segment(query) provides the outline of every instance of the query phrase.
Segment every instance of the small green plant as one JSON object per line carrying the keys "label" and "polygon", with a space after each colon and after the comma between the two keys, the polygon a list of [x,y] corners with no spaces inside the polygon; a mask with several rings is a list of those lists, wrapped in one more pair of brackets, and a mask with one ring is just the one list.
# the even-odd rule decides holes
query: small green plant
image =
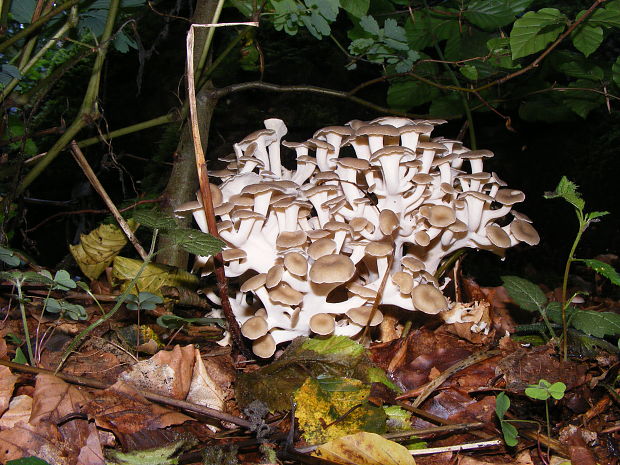
{"label": "small green plant", "polygon": [[561,323],[562,335],[562,349],[563,357],[566,361],[568,357],[567,333],[569,325],[589,336],[602,337],[609,335],[615,336],[620,335],[620,315],[610,312],[600,312],[580,310],[570,304],[577,294],[567,298],[568,281],[571,265],[575,262],[581,262],[609,280],[614,284],[620,286],[620,274],[610,265],[598,260],[575,258],[575,252],[584,232],[593,223],[609,213],[604,211],[585,212],[585,202],[577,190],[577,186],[563,176],[554,192],[545,194],[546,199],[562,198],[573,206],[579,223],[579,227],[568,256],[565,267],[562,284],[562,293],[561,302],[548,302],[546,297],[540,288],[526,279],[513,276],[506,276],[502,277],[506,289],[511,298],[523,309],[529,311],[538,311],[552,338],[557,338],[552,323]]}
{"label": "small green plant", "polygon": [[[525,394],[530,398],[534,400],[545,400],[545,411],[547,431],[547,436],[551,438],[551,429],[548,399],[551,398],[558,400],[563,399],[567,385],[561,382],[556,382],[552,384],[546,380],[542,379],[537,384],[528,386],[525,390]],[[502,392],[497,396],[495,410],[499,420],[505,443],[512,448],[518,444],[518,432],[516,428],[512,423],[515,422],[534,422],[529,420],[508,420],[504,418],[511,404],[510,400],[506,393]]]}
{"label": "small green plant", "polygon": [[144,310],[154,310],[158,304],[162,304],[163,300],[160,296],[153,294],[149,292],[140,292],[137,294],[128,294],[125,300],[126,306],[129,310],[135,311]]}

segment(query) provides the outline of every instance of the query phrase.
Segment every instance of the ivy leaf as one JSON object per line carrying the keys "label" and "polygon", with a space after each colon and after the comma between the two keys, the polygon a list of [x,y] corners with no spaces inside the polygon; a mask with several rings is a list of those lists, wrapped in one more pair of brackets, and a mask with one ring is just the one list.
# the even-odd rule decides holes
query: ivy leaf
{"label": "ivy leaf", "polygon": [[513,60],[530,55],[542,50],[559,36],[565,28],[566,22],[566,16],[556,9],[552,8],[544,8],[536,12],[531,11],[526,13],[520,18],[515,21],[510,36],[510,42]]}
{"label": "ivy leaf", "polygon": [[586,264],[586,265],[597,273],[605,277],[611,281],[614,285],[620,286],[620,274],[610,265],[606,263],[599,260],[593,259],[580,259],[580,261]]}
{"label": "ivy leaf", "polygon": [[200,256],[210,256],[219,253],[226,244],[225,242],[209,234],[200,231],[189,229],[175,229],[166,231],[165,236],[174,242],[174,244],[188,252]]}
{"label": "ivy leaf", "polygon": [[602,338],[608,335],[615,336],[620,334],[620,314],[609,312],[600,312],[584,310],[579,310],[573,317],[570,324],[576,329],[581,331],[588,335]]}
{"label": "ivy leaf", "polygon": [[554,192],[544,194],[544,197],[548,199],[558,198],[558,197],[562,198],[573,205],[573,206],[579,210],[583,210],[585,206],[585,202],[578,191],[578,186],[563,175],[560,181]]}
{"label": "ivy leaf", "polygon": [[340,0],[340,4],[342,8],[356,18],[360,18],[367,14],[370,4],[370,0]]}
{"label": "ivy leaf", "polygon": [[493,1],[485,0],[475,0],[469,4],[467,9],[464,13],[464,17],[473,24],[485,30],[491,30],[508,25],[513,21],[515,15],[506,1],[498,0]]}
{"label": "ivy leaf", "polygon": [[516,276],[502,276],[501,278],[504,286],[509,295],[515,302],[518,306],[528,311],[537,311],[542,312],[547,301],[546,297],[542,290],[538,286],[527,280]]}
{"label": "ivy leaf", "polygon": [[603,40],[603,29],[599,26],[593,26],[586,22],[587,23],[581,25],[571,33],[571,40],[576,49],[582,53],[587,57],[599,48]]}
{"label": "ivy leaf", "polygon": [[156,209],[150,210],[139,210],[134,213],[133,218],[135,222],[152,229],[158,229],[163,230],[174,229],[178,227],[175,219]]}

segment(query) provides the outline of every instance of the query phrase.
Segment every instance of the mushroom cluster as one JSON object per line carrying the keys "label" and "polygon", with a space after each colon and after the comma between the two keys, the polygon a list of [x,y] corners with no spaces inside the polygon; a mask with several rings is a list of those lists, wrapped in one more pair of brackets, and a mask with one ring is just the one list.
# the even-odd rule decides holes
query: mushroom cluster
{"label": "mushroom cluster", "polygon": [[[435,126],[446,122],[439,120],[414,120],[398,117],[382,117],[369,122],[354,120],[345,125],[322,128],[305,142],[287,142],[282,140],[288,129],[280,119],[266,119],[264,129],[254,132],[235,144],[226,169],[210,173],[221,179],[221,184],[212,188],[219,235],[230,247],[223,252],[227,277],[240,277],[240,289],[231,303],[244,335],[253,340],[253,352],[260,357],[270,357],[278,344],[301,335],[318,334],[356,335],[367,324],[375,297],[384,282],[381,304],[432,314],[446,312],[450,306],[433,275],[444,257],[464,247],[490,250],[499,254],[520,242],[536,245],[540,239],[527,216],[511,210],[513,205],[524,200],[523,192],[509,188],[496,174],[483,171],[483,159],[494,156],[489,150],[469,150],[459,141],[430,136]],[[282,146],[296,153],[296,170],[289,170],[281,164]],[[195,202],[189,207],[203,231],[207,231],[203,210]],[[375,311],[369,325],[379,325],[383,315]],[[450,311],[450,322],[460,321],[459,316]],[[505,221],[509,212],[513,221]]]}

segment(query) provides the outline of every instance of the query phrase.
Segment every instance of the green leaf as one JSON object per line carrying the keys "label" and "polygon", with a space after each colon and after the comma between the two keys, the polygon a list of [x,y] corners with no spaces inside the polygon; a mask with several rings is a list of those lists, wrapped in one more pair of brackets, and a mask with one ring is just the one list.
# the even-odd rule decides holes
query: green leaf
{"label": "green leaf", "polygon": [[515,447],[518,443],[517,436],[518,438],[518,432],[515,426],[508,421],[505,420],[500,422],[500,425],[505,443],[510,447]]}
{"label": "green leaf", "polygon": [[24,353],[20,347],[19,347],[17,348],[16,349],[15,356],[12,360],[12,362],[24,365],[28,364],[27,358],[26,357]]}
{"label": "green leaf", "polygon": [[6,64],[2,64],[0,67],[0,85],[6,85],[10,83],[14,79],[20,79],[22,76],[18,68],[13,65]]}
{"label": "green leaf", "polygon": [[527,9],[533,1],[534,0],[507,0],[507,2],[506,2],[508,6],[511,10],[514,15],[517,15],[521,13]]}
{"label": "green leaf", "polygon": [[163,299],[159,296],[149,292],[139,292],[139,295],[132,294],[128,294],[125,299],[126,307],[130,310],[134,311],[141,310],[154,310],[158,304],[163,304]]}
{"label": "green leaf", "polygon": [[378,36],[380,32],[380,27],[376,20],[371,16],[363,16],[359,23],[363,30],[375,36]]}
{"label": "green leaf", "polygon": [[566,91],[562,94],[565,104],[581,117],[585,119],[592,110],[602,105],[605,101],[604,96],[601,95],[595,92],[590,92],[583,89],[598,89],[598,83],[588,79],[578,79],[577,81],[569,83],[568,87],[579,88],[573,91]]}
{"label": "green leaf", "polygon": [[16,21],[23,24],[30,24],[37,2],[37,0],[15,0],[10,3],[10,12],[15,20]]}
{"label": "green leaf", "polygon": [[558,198],[558,197],[562,198],[573,205],[576,208],[581,211],[585,208],[585,202],[578,191],[578,186],[563,175],[560,181],[554,192],[549,193],[545,193],[544,197],[548,199]]}
{"label": "green leaf", "polygon": [[504,286],[509,295],[515,302],[518,306],[528,311],[537,311],[542,312],[547,301],[547,299],[542,290],[536,285],[525,279],[515,276],[502,276],[501,278]]}
{"label": "green leaf", "polygon": [[[545,310],[545,313],[550,321],[558,324],[562,324],[562,303],[553,301],[555,302],[549,302]],[[570,305],[566,309],[566,313],[567,321],[570,321],[577,312],[581,312],[582,310]]]}
{"label": "green leaf", "polygon": [[513,22],[515,15],[511,8],[506,0],[474,0],[469,5],[464,13],[464,17],[473,24],[485,30],[490,30],[505,26]]}
{"label": "green leaf", "polygon": [[611,213],[604,211],[596,211],[594,212],[589,212],[586,216],[586,221],[590,222],[599,218],[607,215]]}
{"label": "green leaf", "polygon": [[604,77],[604,72],[602,68],[588,61],[582,59],[580,60],[570,59],[570,60],[562,63],[557,66],[558,69],[567,75],[571,77],[595,80],[602,80]]}
{"label": "green leaf", "polygon": [[500,420],[504,420],[503,419],[510,406],[510,400],[505,392],[500,392],[496,398],[496,403],[495,408],[496,414]]}
{"label": "green leaf", "polygon": [[520,67],[520,65],[512,60],[510,48],[510,39],[506,37],[495,37],[487,41],[486,45],[491,54],[488,61],[491,65],[502,68],[513,69]]}
{"label": "green leaf", "polygon": [[579,310],[573,317],[570,324],[576,329],[581,331],[588,335],[602,338],[608,335],[615,336],[620,335],[620,314],[609,312],[600,312],[585,310]]}
{"label": "green leaf", "polygon": [[14,267],[19,265],[21,261],[20,260],[14,253],[13,251],[0,246],[0,260],[7,264],[9,266]]}
{"label": "green leaf", "polygon": [[563,398],[566,390],[566,386],[564,383],[560,382],[554,382],[548,389],[548,391],[553,398],[557,400],[559,400]]}
{"label": "green leaf", "polygon": [[325,339],[308,339],[303,342],[301,348],[305,350],[311,350],[321,355],[338,354],[344,356],[357,357],[365,352],[366,349],[358,343],[345,336],[331,336]]}
{"label": "green leaf", "polygon": [[571,33],[571,39],[574,47],[587,57],[592,53],[598,49],[602,42],[604,36],[602,27],[598,26],[593,26],[587,23],[581,25]]}
{"label": "green leaf", "polygon": [[162,327],[172,329],[177,329],[185,325],[190,326],[194,324],[200,326],[214,324],[216,324],[224,328],[226,324],[226,320],[221,318],[186,318],[176,315],[166,314],[158,317],[156,321],[157,324]]}
{"label": "green leaf", "polygon": [[610,264],[594,259],[581,259],[577,261],[580,261],[584,263],[593,270],[597,273],[605,277],[611,281],[614,285],[620,286],[620,275]]}
{"label": "green leaf", "polygon": [[156,209],[150,210],[139,210],[134,213],[133,218],[135,222],[152,229],[166,230],[170,229],[174,229],[178,227],[177,223],[174,218],[171,217]]}
{"label": "green leaf", "polygon": [[69,303],[64,300],[58,300],[54,298],[48,298],[46,302],[45,311],[56,314],[60,313],[62,317],[69,318],[73,320],[85,320],[88,316],[83,306]]}
{"label": "green leaf", "polygon": [[8,461],[5,465],[51,465],[46,461],[37,457],[24,457],[17,459]]}
{"label": "green leaf", "polygon": [[439,90],[434,87],[418,81],[408,80],[401,80],[392,83],[388,90],[387,100],[389,107],[397,109],[408,110],[431,101],[439,94]]}
{"label": "green leaf", "polygon": [[459,68],[460,73],[468,79],[472,81],[474,81],[478,80],[478,70],[475,66],[471,65],[464,65]]}
{"label": "green leaf", "polygon": [[594,26],[601,26],[609,28],[612,27],[620,28],[620,10],[613,9],[607,8],[597,8],[587,20],[587,24]]}
{"label": "green leaf", "polygon": [[53,288],[60,290],[67,290],[76,288],[77,284],[71,277],[69,273],[65,270],[62,269],[57,271],[53,279],[55,284]]}
{"label": "green leaf", "polygon": [[542,50],[562,33],[566,25],[566,16],[556,9],[552,8],[544,8],[536,12],[531,11],[526,13],[520,18],[515,21],[510,36],[510,42],[513,60],[530,55]]}
{"label": "green leaf", "polygon": [[525,390],[525,394],[529,397],[533,399],[540,400],[546,400],[550,397],[549,388],[552,384],[542,378],[537,385],[529,385]]}
{"label": "green leaf", "polygon": [[168,231],[163,235],[173,241],[175,245],[182,248],[189,253],[201,256],[209,256],[217,254],[226,246],[225,242],[209,234],[200,231],[189,229],[176,229]]}
{"label": "green leaf", "polygon": [[340,0],[340,4],[342,8],[356,18],[360,18],[367,14],[370,4],[370,0]]}

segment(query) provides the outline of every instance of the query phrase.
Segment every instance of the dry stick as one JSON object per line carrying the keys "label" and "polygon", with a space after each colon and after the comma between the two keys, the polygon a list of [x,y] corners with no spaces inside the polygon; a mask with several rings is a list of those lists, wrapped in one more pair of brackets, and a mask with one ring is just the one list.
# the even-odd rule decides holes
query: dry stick
{"label": "dry stick", "polygon": [[[251,428],[251,423],[245,419],[210,408],[184,401],[174,399],[145,390],[134,388],[137,392],[148,400],[175,407],[211,418],[232,423],[244,428]],[[70,383],[76,384],[98,389],[108,389],[110,385],[93,379],[61,373],[55,374],[53,371],[15,363],[5,360],[0,360],[0,365],[19,371],[34,374],[45,374],[55,376]]]}
{"label": "dry stick", "polygon": [[75,140],[73,140],[70,145],[71,151],[77,163],[81,167],[91,184],[102,198],[104,202],[115,218],[122,230],[134,247],[144,262],[147,258],[147,254],[133,233],[131,229],[115,205],[110,198],[86,159]]}
{"label": "dry stick", "polygon": [[[187,37],[186,48],[187,77],[189,112],[197,171],[199,180],[202,203],[206,218],[209,233],[215,237],[219,237],[216,223],[208,176],[208,171],[202,146],[196,105],[196,97],[194,67],[194,33],[195,27],[214,27],[230,25],[257,25],[257,23],[227,23],[223,24],[192,24]],[[218,291],[222,307],[234,344],[244,356],[251,357],[250,353],[246,347],[241,334],[240,328],[231,307],[228,294],[227,282],[223,265],[222,253],[214,255],[215,273],[218,285]]]}
{"label": "dry stick", "polygon": [[369,334],[370,324],[382,300],[383,294],[387,281],[388,276],[394,260],[394,255],[390,255],[388,259],[387,267],[377,292],[377,294],[373,302],[372,308],[365,326],[361,339],[361,341],[366,341]]}

